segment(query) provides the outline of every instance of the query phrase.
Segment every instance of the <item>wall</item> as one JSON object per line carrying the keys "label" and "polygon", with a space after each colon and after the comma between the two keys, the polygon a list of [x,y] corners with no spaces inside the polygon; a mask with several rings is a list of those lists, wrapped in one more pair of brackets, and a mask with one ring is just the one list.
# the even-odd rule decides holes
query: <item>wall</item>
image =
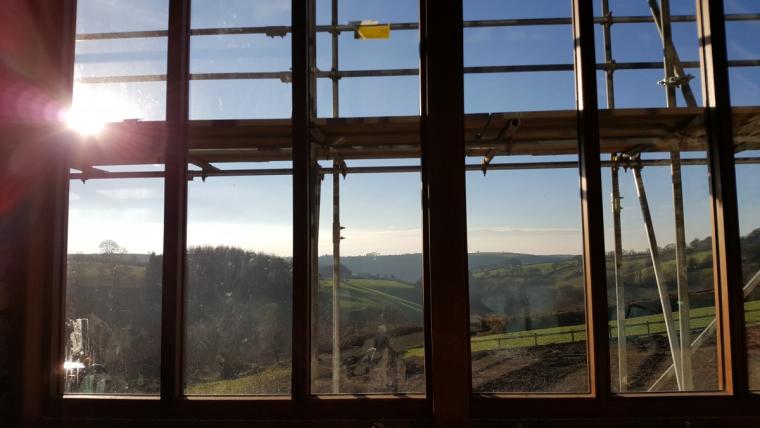
{"label": "wall", "polygon": [[46,0],[3,0],[0,10],[0,427],[27,426],[39,419],[41,376],[43,372],[41,340],[44,336],[39,308],[44,305],[41,289],[51,284],[52,271],[45,248],[50,247],[51,237],[48,209],[44,204],[45,198],[50,199],[48,171],[54,160],[50,129],[57,119],[57,112],[66,105],[71,69],[62,65],[69,62],[73,52],[61,47],[67,46],[64,28],[71,25],[73,0],[54,2]]}
{"label": "wall", "polygon": [[[9,297],[9,288],[6,275],[8,260],[10,249],[8,245],[8,240],[2,239],[0,242],[0,420],[5,420],[9,419],[9,409],[10,407],[8,402],[10,385],[9,376],[9,343],[10,339],[9,334],[10,330]],[[0,225],[0,231],[5,231],[4,225]],[[5,236],[4,232],[1,236]]]}

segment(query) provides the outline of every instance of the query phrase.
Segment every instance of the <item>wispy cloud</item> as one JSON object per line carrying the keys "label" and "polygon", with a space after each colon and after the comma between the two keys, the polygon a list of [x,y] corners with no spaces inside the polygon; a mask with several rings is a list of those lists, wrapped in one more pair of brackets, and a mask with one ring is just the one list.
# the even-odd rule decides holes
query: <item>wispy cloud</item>
{"label": "wispy cloud", "polygon": [[144,188],[124,188],[120,189],[99,189],[95,191],[98,195],[115,200],[138,200],[153,199],[157,197],[156,189]]}
{"label": "wispy cloud", "polygon": [[580,233],[580,229],[576,228],[519,228],[507,226],[500,226],[498,227],[486,227],[468,228],[468,233],[473,234],[502,234],[523,235],[527,234],[532,235],[574,235]]}

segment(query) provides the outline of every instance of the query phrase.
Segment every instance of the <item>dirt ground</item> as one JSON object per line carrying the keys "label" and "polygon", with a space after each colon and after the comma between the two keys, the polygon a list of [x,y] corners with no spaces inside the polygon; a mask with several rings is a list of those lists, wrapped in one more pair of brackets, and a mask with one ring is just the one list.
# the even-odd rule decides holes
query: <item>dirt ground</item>
{"label": "dirt ground", "polygon": [[[570,343],[477,352],[472,355],[473,392],[540,393],[584,393],[588,391],[588,378],[585,342]],[[630,338],[627,344],[628,392],[646,392],[672,363],[666,335],[652,335]],[[397,385],[391,388],[383,386],[376,381],[377,375],[371,371],[364,375],[350,375],[347,370],[342,377],[342,390],[348,393],[420,393],[424,391],[424,364],[421,358],[407,361]],[[718,389],[718,375],[716,343],[714,337],[707,340],[693,354],[693,379],[695,391],[714,391]],[[752,389],[760,390],[760,325],[747,328],[747,343],[750,372],[749,384]],[[315,380],[315,392],[330,392],[329,358],[321,359],[319,366],[326,374]],[[617,343],[613,341],[610,346],[611,382],[613,391],[619,392]],[[675,377],[662,384],[660,392],[677,392]]]}
{"label": "dirt ground", "polygon": [[[472,355],[473,373],[473,391],[478,392],[535,393],[584,393],[589,391],[585,342],[570,343],[477,352]],[[627,392],[645,392],[672,363],[666,335],[652,335],[628,339],[627,362],[629,381]],[[713,391],[718,388],[716,348],[715,340],[711,337],[693,355],[693,369],[694,391]],[[757,369],[752,378],[760,387],[760,328],[753,328],[749,333],[754,345],[750,353],[757,362]],[[613,391],[618,391],[618,359],[616,342],[611,342],[611,377]],[[676,383],[674,378],[662,384],[661,392],[677,391]]]}
{"label": "dirt ground", "polygon": [[751,390],[760,391],[760,325],[756,326],[749,327],[746,329],[747,335],[747,344],[749,368],[749,383]]}

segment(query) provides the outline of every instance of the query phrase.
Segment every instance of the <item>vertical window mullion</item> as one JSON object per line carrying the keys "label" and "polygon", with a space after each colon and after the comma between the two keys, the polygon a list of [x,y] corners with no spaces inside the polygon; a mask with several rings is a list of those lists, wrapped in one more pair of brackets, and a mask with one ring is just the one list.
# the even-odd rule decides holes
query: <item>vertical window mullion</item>
{"label": "vertical window mullion", "polygon": [[309,131],[311,106],[310,87],[311,83],[309,66],[311,53],[310,44],[316,41],[310,40],[309,17],[313,1],[292,0],[292,92],[293,202],[293,288],[292,381],[292,397],[298,403],[304,403],[309,394],[310,374],[310,282],[310,270],[318,267],[309,265],[313,259],[311,242],[312,228],[310,196],[311,178]]}
{"label": "vertical window mullion", "polygon": [[722,351],[718,357],[724,359],[724,390],[735,395],[746,395],[748,389],[744,323],[744,301],[742,286],[741,254],[732,122],[724,11],[722,1],[699,0],[697,19],[701,21],[699,26],[705,79],[704,90],[707,110],[706,125],[709,142],[709,161],[713,210],[713,255],[716,268],[716,294],[719,298],[721,315],[718,332]]}
{"label": "vertical window mullion", "polygon": [[427,365],[432,386],[428,393],[433,401],[433,415],[436,426],[462,426],[469,420],[470,385],[469,310],[467,255],[464,149],[463,25],[462,2],[444,2],[428,0],[421,18],[425,32],[422,37],[425,48],[422,64],[423,83],[422,118],[423,170],[425,171],[427,244],[428,280],[430,344],[430,359]]}
{"label": "vertical window mullion", "polygon": [[575,42],[575,70],[578,124],[578,133],[583,241],[584,270],[590,385],[590,390],[592,394],[603,400],[607,398],[610,384],[606,275],[604,244],[604,221],[603,217],[598,104],[596,90],[595,50],[593,12],[593,3],[583,0],[573,0],[573,23]]}
{"label": "vertical window mullion", "polygon": [[171,0],[169,7],[169,22],[167,80],[165,155],[165,176],[164,233],[161,356],[161,400],[170,403],[182,394],[182,380],[183,298],[185,263],[187,184],[187,149],[186,145],[188,108],[190,0]]}

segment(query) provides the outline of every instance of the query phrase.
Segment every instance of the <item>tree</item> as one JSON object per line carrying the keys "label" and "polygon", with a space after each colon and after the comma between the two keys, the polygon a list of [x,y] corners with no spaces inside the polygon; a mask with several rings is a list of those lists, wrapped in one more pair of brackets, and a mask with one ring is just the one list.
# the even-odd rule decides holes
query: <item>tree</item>
{"label": "tree", "polygon": [[101,254],[105,255],[122,254],[126,253],[126,249],[121,247],[118,243],[114,241],[109,239],[110,240],[103,240],[99,245],[99,247]]}
{"label": "tree", "polygon": [[102,280],[105,281],[107,277],[113,286],[119,286],[121,281],[128,271],[127,267],[122,263],[122,259],[120,256],[126,253],[126,248],[121,247],[118,243],[112,240],[104,240],[100,243],[99,247],[101,254],[101,273],[103,276]]}

